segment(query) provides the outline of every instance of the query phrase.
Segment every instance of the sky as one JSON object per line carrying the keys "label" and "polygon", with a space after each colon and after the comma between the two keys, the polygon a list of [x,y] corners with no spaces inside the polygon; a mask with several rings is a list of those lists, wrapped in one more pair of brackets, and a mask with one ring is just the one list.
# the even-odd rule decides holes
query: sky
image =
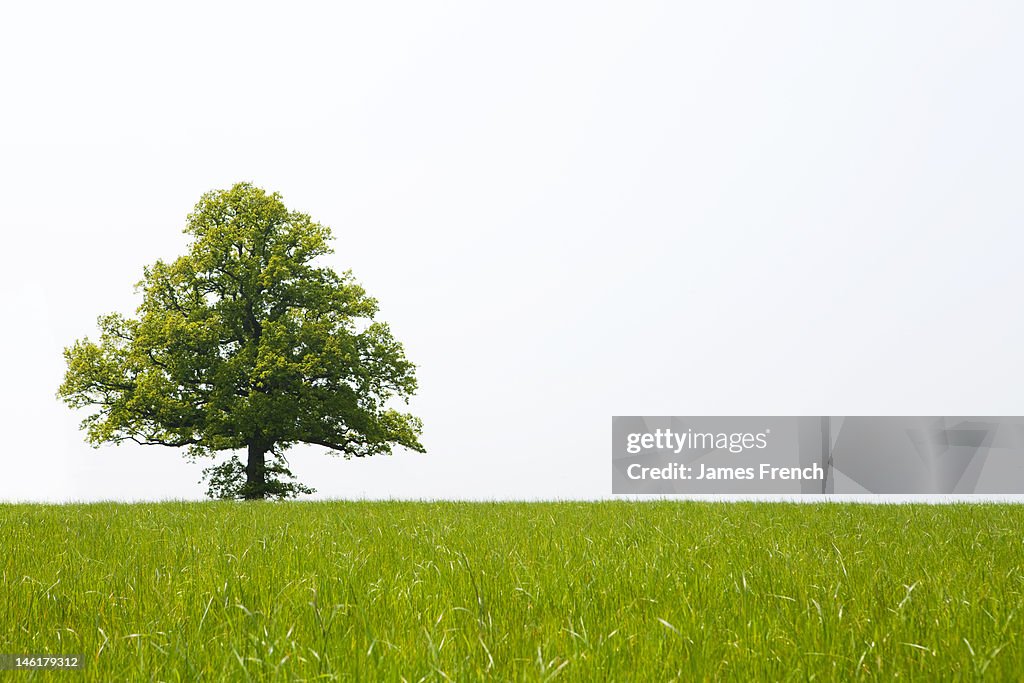
{"label": "sky", "polygon": [[610,440],[612,415],[1024,415],[1024,318],[1021,314],[1024,188],[1024,5],[1008,2],[589,2],[173,3],[7,3],[0,11],[0,308],[5,391],[0,394],[0,501],[201,499],[201,468],[170,448],[85,445],[76,415],[54,396],[64,371],[62,348],[94,332],[98,314],[134,311],[143,265],[185,252],[184,218],[203,192],[250,180],[334,229],[336,252],[324,263],[355,272],[417,367],[421,388],[407,408],[423,419],[426,452],[346,461],[309,446],[290,451],[291,468],[323,498],[611,498]]}

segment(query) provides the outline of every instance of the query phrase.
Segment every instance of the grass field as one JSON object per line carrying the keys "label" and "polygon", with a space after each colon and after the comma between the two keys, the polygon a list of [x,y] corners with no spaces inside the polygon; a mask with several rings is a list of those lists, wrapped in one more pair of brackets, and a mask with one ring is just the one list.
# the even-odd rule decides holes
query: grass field
{"label": "grass field", "polygon": [[410,680],[792,680],[870,678],[1021,680],[1024,667],[1024,505],[803,505],[772,503],[220,503],[162,504],[0,505],[0,653],[82,654],[83,672],[0,672],[11,680]]}

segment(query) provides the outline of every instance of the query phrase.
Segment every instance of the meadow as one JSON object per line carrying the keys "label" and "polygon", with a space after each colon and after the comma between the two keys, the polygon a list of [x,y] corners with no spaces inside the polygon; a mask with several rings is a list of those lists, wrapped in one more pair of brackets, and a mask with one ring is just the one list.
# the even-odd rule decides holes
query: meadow
{"label": "meadow", "polygon": [[264,680],[500,681],[974,679],[1021,680],[1024,672],[1024,506],[991,504],[911,505],[655,502],[594,503],[316,502],[0,505],[0,653],[80,654],[85,666],[78,672],[0,671],[9,680],[169,681]]}

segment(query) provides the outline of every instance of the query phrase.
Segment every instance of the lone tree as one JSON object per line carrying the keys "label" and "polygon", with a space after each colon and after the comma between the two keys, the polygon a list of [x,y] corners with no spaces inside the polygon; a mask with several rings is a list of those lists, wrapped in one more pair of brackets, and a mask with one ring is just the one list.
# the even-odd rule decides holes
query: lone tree
{"label": "lone tree", "polygon": [[245,465],[234,453],[225,463],[204,469],[211,497],[252,499],[285,498],[314,490],[294,480],[283,453],[297,443],[320,445],[351,458],[391,452],[395,445],[422,452],[420,419],[387,407],[392,398],[408,399],[416,389],[414,369],[385,323],[373,321],[378,304],[346,273],[314,265],[315,258],[330,253],[331,229],[285,207],[279,196],[241,182],[228,190],[205,193],[188,218],[185,232],[193,237],[188,253],[167,264],[161,260],[144,269],[144,279],[136,285],[144,296],[134,319],[114,313],[99,317],[100,341],[80,340],[64,350],[68,370],[58,394],[71,408],[94,408],[81,424],[91,444],[132,442],[186,448],[190,458],[246,449]]}

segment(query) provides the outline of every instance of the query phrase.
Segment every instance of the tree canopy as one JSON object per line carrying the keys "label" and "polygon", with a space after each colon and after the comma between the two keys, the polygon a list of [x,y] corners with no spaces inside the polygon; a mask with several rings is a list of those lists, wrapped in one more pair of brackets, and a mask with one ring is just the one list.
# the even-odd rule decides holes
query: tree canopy
{"label": "tree canopy", "polygon": [[286,498],[313,490],[294,480],[283,454],[296,443],[314,444],[351,458],[391,453],[395,445],[422,452],[420,419],[391,407],[395,399],[407,401],[416,389],[415,369],[385,323],[374,320],[378,307],[348,271],[340,274],[315,262],[330,252],[331,230],[303,213],[288,210],[277,193],[270,194],[245,182],[231,188],[204,194],[187,219],[185,232],[193,237],[187,253],[169,263],[159,260],[144,269],[144,278],[136,285],[143,299],[133,318],[114,313],[99,317],[99,340],[81,339],[63,351],[68,367],[58,394],[70,407],[92,409],[81,423],[91,445],[125,442],[186,448],[188,457],[212,456],[222,451],[247,451],[244,464],[236,454],[204,471],[212,498]]}

